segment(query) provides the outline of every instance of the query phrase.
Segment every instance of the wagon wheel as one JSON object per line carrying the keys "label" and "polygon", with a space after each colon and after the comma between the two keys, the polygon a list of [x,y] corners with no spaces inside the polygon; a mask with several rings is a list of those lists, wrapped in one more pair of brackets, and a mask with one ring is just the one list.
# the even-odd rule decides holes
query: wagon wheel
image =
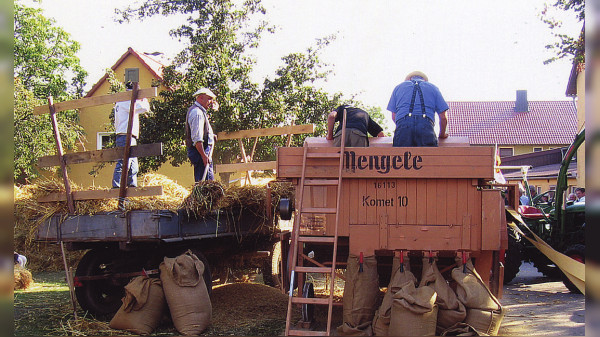
{"label": "wagon wheel", "polygon": [[[124,286],[128,283],[129,278],[118,278],[111,277],[112,274],[136,271],[140,269],[139,260],[131,256],[125,256],[116,249],[103,248],[101,249],[93,249],[87,252],[80,261],[76,269],[76,285],[75,292],[78,302],[83,309],[96,316],[100,316],[115,313],[121,305],[121,300],[124,295]],[[84,276],[100,276],[100,278],[89,280],[81,280],[77,278]]]}
{"label": "wagon wheel", "polygon": [[504,263],[504,277],[503,284],[508,284],[515,278],[518,273],[520,269],[520,265],[522,264],[523,256],[521,249],[521,245],[516,238],[509,233],[508,238],[508,248],[505,252]]}
{"label": "wagon wheel", "polygon": [[274,287],[279,288],[281,285],[281,243],[277,241],[273,246],[270,253],[270,258],[265,260],[262,268],[263,280],[265,284]]}
{"label": "wagon wheel", "polygon": [[[314,316],[314,309],[315,305],[313,304],[302,304],[302,320],[305,322],[310,322],[313,320]],[[314,298],[315,296],[314,291],[314,287],[312,282],[308,282],[304,284],[302,296],[305,298]]]}

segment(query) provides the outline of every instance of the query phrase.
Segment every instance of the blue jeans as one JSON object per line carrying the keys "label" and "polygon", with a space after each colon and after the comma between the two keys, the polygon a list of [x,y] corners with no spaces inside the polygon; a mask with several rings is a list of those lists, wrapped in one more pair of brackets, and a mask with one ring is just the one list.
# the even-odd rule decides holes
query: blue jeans
{"label": "blue jeans", "polygon": [[420,114],[414,114],[411,116],[405,116],[396,122],[396,128],[394,133],[393,144],[394,147],[408,147],[412,146],[419,147],[438,147],[438,140],[434,128],[434,122],[430,119],[426,117],[425,118]]}
{"label": "blue jeans", "polygon": [[[137,157],[129,157],[129,168],[128,172],[127,185],[130,187],[136,187],[137,185],[138,162]],[[121,172],[122,174],[123,159],[118,160],[114,170],[112,184],[113,188],[119,188],[120,186]],[[116,147],[125,147],[127,138],[126,135],[116,135]],[[137,145],[136,139],[132,137],[131,140],[131,146]]]}
{"label": "blue jeans", "polygon": [[[201,156],[196,147],[187,147],[187,155],[194,167],[194,181],[197,182],[201,180],[205,169],[205,166]],[[214,180],[214,176],[213,165],[211,161],[208,170],[205,180]],[[211,144],[204,147],[205,154],[208,156],[210,150],[213,145]]]}

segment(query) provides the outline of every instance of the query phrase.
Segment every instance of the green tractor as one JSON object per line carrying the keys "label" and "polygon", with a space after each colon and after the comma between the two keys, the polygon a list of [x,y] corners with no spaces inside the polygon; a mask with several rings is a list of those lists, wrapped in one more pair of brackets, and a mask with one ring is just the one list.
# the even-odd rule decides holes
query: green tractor
{"label": "green tractor", "polygon": [[[526,172],[523,176],[523,183],[529,199],[533,201],[530,205],[520,205],[518,211],[526,226],[555,250],[564,254],[580,262],[585,263],[585,202],[566,201],[567,179],[567,172],[570,164],[578,149],[585,140],[585,128],[576,137],[574,141],[569,147],[561,163],[555,191],[549,191],[531,198]],[[510,282],[517,274],[521,261],[531,261],[540,272],[549,277],[562,277],[565,286],[572,292],[580,292],[554,264],[532,244],[509,226],[509,246],[505,258],[505,271],[504,284]],[[508,221],[514,220],[518,227],[523,227],[522,223],[513,218],[511,214],[507,212]],[[524,234],[530,232],[525,228],[520,228]]]}

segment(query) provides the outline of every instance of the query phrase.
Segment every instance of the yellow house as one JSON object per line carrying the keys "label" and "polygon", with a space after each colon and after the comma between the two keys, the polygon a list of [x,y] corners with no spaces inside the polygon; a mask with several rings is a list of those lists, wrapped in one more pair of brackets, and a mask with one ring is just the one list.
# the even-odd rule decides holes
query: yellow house
{"label": "yellow house", "polygon": [[[152,55],[138,52],[131,48],[128,49],[111,68],[119,79],[123,81],[138,81],[140,89],[157,86],[158,91],[169,90],[161,84],[164,65]],[[77,151],[100,150],[105,146],[107,138],[113,133],[109,116],[113,108],[112,104],[97,106],[80,109],[80,123],[86,134],[86,138]],[[70,165],[68,173],[70,180],[83,187],[96,186],[110,188],[115,164],[108,162],[93,175],[90,174],[98,164],[91,163]],[[165,162],[156,173],[165,175],[185,187],[193,186],[193,169],[190,163],[186,163],[177,168]],[[85,97],[91,97],[109,94],[110,86],[105,75],[92,87]],[[139,132],[144,133],[143,128]]]}

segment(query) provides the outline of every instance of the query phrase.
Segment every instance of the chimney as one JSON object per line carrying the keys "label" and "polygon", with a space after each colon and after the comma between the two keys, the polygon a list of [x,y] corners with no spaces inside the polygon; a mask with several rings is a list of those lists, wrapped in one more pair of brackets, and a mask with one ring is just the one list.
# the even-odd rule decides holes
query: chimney
{"label": "chimney", "polygon": [[517,90],[516,93],[515,112],[528,112],[528,110],[527,90]]}

